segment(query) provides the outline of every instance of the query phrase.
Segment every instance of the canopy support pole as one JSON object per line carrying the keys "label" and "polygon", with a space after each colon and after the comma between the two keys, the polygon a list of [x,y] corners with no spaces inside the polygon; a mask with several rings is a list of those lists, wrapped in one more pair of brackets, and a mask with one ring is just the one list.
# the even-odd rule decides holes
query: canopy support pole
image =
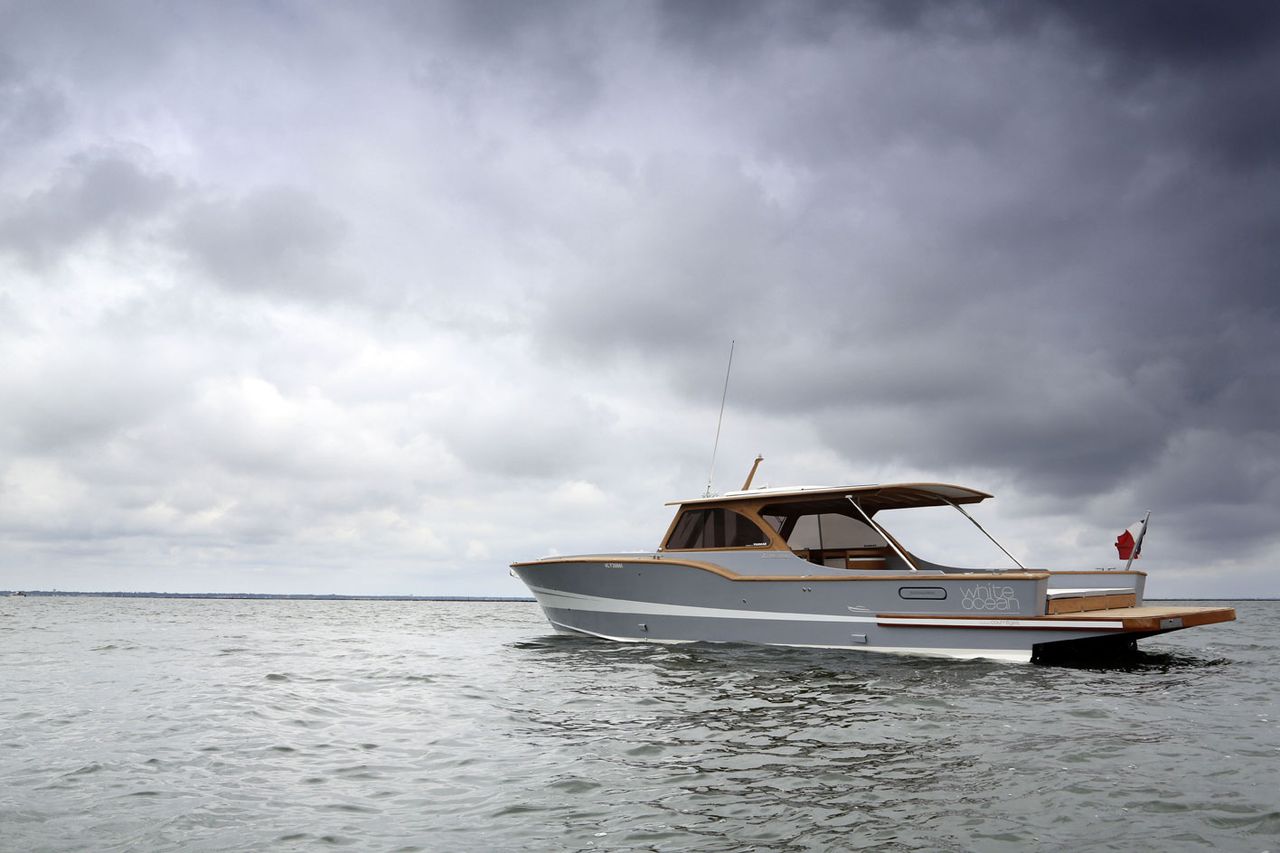
{"label": "canopy support pole", "polygon": [[940,496],[947,504],[951,506],[963,515],[981,531],[994,544],[1003,552],[1021,569],[1026,571],[1026,567],[1009,552],[977,521],[959,505],[947,498]]}
{"label": "canopy support pole", "polygon": [[846,499],[850,502],[866,521],[877,533],[881,535],[894,551],[910,568],[912,572],[919,571],[917,567],[907,556],[892,537],[888,535],[886,531],[873,521],[871,517],[851,495],[845,495]]}

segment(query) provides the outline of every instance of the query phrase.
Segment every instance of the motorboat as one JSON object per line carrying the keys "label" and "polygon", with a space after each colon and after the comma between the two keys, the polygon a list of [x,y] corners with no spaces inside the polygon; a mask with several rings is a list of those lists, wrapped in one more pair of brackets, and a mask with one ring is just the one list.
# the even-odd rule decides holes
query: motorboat
{"label": "motorboat", "polygon": [[952,506],[990,538],[965,507],[990,499],[990,494],[969,487],[940,483],[900,483],[827,487],[749,488],[756,466],[740,491],[670,502],[677,509],[659,548],[652,552],[557,556],[511,564],[511,571],[527,585],[556,631],[625,642],[726,642],[1024,662],[1119,656],[1133,651],[1141,638],[1236,619],[1233,607],[1147,605],[1143,601],[1146,572],[1129,568],[1051,571],[1025,568],[964,568],[928,562],[912,552],[884,528],[886,518],[904,510]]}

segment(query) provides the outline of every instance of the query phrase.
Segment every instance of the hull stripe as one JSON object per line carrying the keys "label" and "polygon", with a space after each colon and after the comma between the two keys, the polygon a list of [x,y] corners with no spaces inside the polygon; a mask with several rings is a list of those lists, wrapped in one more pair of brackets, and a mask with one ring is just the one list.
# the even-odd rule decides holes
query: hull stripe
{"label": "hull stripe", "polygon": [[587,595],[531,586],[532,591],[541,606],[555,609],[665,616],[720,619],[737,619],[800,622],[876,623],[882,626],[1006,629],[1032,629],[1052,631],[1073,630],[1106,631],[1123,630],[1123,622],[1032,619],[990,619],[931,617],[881,617],[871,614],[865,616],[768,611],[731,608],[716,608],[618,599]]}
{"label": "hull stripe", "polygon": [[665,604],[590,596],[529,586],[541,606],[559,609],[582,610],[597,612],[626,613],[707,618],[829,622],[873,623],[878,620],[874,615],[862,616],[763,611],[742,609],[714,608],[685,605]]}
{"label": "hull stripe", "polygon": [[1092,621],[1076,621],[1037,619],[984,619],[962,618],[957,619],[939,618],[900,618],[887,617],[878,619],[878,624],[885,626],[973,628],[1060,630],[1098,630],[1103,631],[1122,630],[1124,626],[1123,622]]}

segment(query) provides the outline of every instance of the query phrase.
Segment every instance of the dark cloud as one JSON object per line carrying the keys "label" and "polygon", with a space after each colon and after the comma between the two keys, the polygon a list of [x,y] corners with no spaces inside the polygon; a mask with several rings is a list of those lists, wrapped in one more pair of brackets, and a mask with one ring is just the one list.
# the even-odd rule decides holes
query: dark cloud
{"label": "dark cloud", "polygon": [[1116,83],[1136,101],[1162,100],[1164,108],[1150,112],[1169,121],[1167,143],[1199,146],[1219,163],[1236,168],[1273,165],[1280,142],[1280,107],[1268,93],[1280,67],[1276,48],[1280,43],[1280,7],[1265,1],[1222,3],[1200,0],[1164,3],[1153,0],[1129,3],[1089,2],[1057,2],[1044,4],[1046,20],[1064,25],[1102,58]]}
{"label": "dark cloud", "polygon": [[1118,61],[1137,66],[1165,66],[1198,68],[1206,65],[1245,63],[1271,52],[1280,38],[1280,7],[1266,0],[1245,0],[1223,3],[1212,0],[1178,0],[1172,3],[1154,0],[1114,3],[1103,0],[1073,0],[1069,2],[1051,2],[1042,4],[1048,12],[1068,22],[1087,39],[1110,52]]}
{"label": "dark cloud", "polygon": [[[770,416],[804,411],[854,467],[886,457],[933,467],[976,465],[1068,497],[1121,488],[1163,457],[1190,426],[1225,416],[1263,422],[1277,407],[1280,366],[1264,337],[1276,334],[1276,225],[1280,220],[1280,185],[1264,159],[1222,155],[1235,128],[1256,129],[1245,145],[1269,157],[1267,107],[1257,104],[1266,36],[1245,32],[1232,12],[1218,21],[1209,5],[1176,12],[1151,33],[1130,32],[1128,14],[1036,4],[1009,12],[973,5],[919,3],[891,11],[877,3],[836,10],[816,3],[774,7],[704,4],[662,6],[663,34],[703,65],[736,63],[732,76],[783,73],[770,84],[786,98],[762,100],[742,138],[741,157],[764,154],[802,175],[797,201],[779,205],[759,182],[740,173],[735,193],[686,175],[658,192],[653,214],[638,206],[624,228],[652,219],[663,224],[640,254],[618,249],[604,223],[586,257],[644,254],[645,263],[633,271],[591,259],[585,268],[605,272],[559,292],[546,305],[556,339],[596,353],[628,349],[663,367],[692,400],[714,388],[708,371],[692,366],[731,336],[761,353],[754,373],[739,382],[745,408]],[[790,79],[773,57],[802,32],[876,51],[866,31],[886,33],[894,49],[864,65],[866,57],[823,55],[822,76]],[[1097,61],[1137,64],[1122,77],[1088,73]],[[1204,49],[1190,43],[1201,25],[1216,34]],[[1250,376],[1248,401],[1225,376]],[[705,228],[683,215],[706,209]],[[799,26],[802,17],[828,26]]]}

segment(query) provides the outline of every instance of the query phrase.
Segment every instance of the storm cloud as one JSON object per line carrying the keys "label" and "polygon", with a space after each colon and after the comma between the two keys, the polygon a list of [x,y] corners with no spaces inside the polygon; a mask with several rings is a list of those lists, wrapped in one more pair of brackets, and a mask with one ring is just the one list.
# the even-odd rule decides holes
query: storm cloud
{"label": "storm cloud", "polygon": [[[1280,101],[1280,12],[1272,3],[437,3],[7,4],[0,36],[0,588],[519,593],[504,564],[544,553],[653,547],[667,519],[661,502],[704,489],[729,340],[737,344],[715,486],[733,489],[757,451],[773,484],[953,480],[998,493],[978,511],[1028,565],[1112,565],[1114,534],[1151,508],[1150,592],[1173,597],[1276,593],[1266,568],[1280,553]],[[946,533],[924,532],[926,557],[968,553]]]}

